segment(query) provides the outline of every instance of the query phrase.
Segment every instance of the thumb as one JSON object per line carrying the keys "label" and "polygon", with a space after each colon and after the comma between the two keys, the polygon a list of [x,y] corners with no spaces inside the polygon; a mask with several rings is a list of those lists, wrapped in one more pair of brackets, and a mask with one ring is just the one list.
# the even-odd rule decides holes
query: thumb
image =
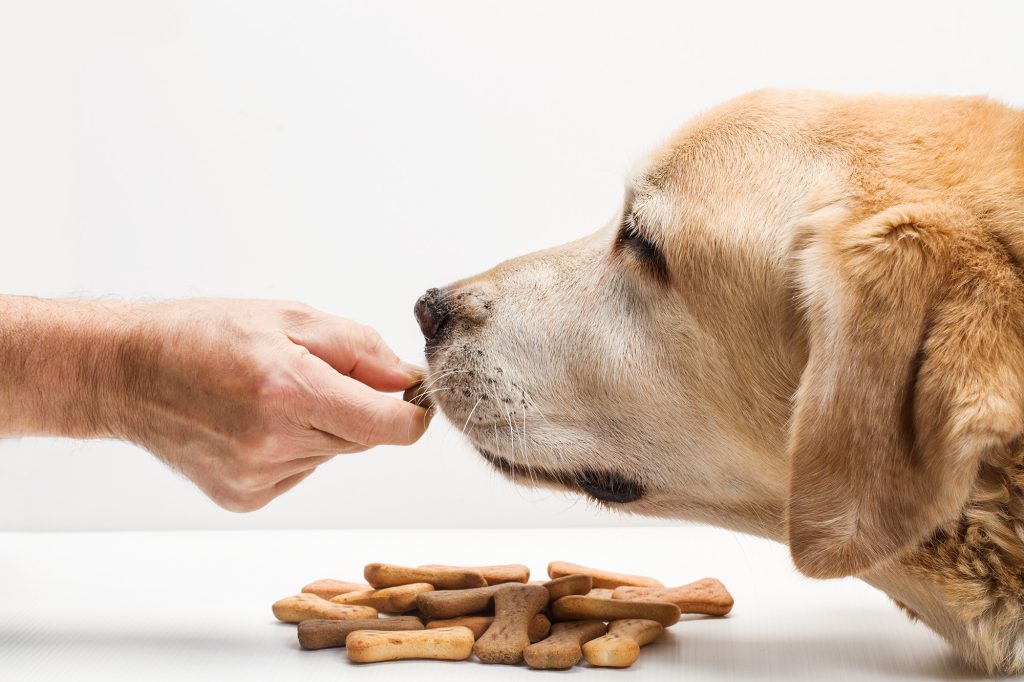
{"label": "thumb", "polygon": [[381,391],[392,392],[404,390],[414,385],[422,379],[423,372],[419,367],[401,360],[391,349],[375,329],[343,318],[322,313],[317,319],[301,328],[288,332],[292,341],[307,348],[310,352],[323,360],[337,371]]}
{"label": "thumb", "polygon": [[391,396],[383,395],[353,378],[340,374],[314,356],[305,356],[306,360],[303,373],[311,389],[311,399],[304,404],[305,420],[315,428],[350,442],[369,447],[385,444],[409,445],[421,437],[429,425],[431,413],[425,409]]}

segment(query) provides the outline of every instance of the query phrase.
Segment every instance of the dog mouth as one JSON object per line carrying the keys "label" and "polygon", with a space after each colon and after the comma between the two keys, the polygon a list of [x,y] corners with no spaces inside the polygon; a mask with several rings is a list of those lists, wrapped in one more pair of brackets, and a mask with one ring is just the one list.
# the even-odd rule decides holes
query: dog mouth
{"label": "dog mouth", "polygon": [[573,472],[555,472],[539,467],[513,463],[485,448],[477,447],[478,452],[493,466],[513,480],[519,482],[523,480],[550,484],[584,492],[589,496],[601,502],[613,504],[623,504],[636,501],[643,497],[646,491],[644,485],[639,481],[611,471],[592,469],[583,469]]}

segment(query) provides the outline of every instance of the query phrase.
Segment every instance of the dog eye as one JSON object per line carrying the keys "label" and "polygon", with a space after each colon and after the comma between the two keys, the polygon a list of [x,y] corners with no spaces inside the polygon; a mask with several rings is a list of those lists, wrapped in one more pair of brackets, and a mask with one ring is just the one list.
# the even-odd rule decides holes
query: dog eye
{"label": "dog eye", "polygon": [[667,263],[660,249],[640,232],[636,225],[634,216],[630,215],[625,217],[618,233],[615,246],[616,251],[627,251],[650,269],[655,274],[664,279],[668,277]]}

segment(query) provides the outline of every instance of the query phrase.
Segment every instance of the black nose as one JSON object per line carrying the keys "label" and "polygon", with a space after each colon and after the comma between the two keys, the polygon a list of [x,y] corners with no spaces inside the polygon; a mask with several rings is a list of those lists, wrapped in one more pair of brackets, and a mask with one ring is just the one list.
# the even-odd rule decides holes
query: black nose
{"label": "black nose", "polygon": [[414,307],[414,313],[425,339],[428,343],[435,339],[449,316],[450,310],[447,296],[444,291],[436,288],[431,288],[422,296],[418,299]]}

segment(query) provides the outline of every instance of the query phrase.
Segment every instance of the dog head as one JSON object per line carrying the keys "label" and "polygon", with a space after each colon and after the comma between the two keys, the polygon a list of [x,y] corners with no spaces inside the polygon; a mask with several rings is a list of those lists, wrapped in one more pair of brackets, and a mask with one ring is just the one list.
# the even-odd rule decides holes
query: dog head
{"label": "dog head", "polygon": [[[994,130],[1011,111],[983,100],[847,98],[805,93],[756,93],[716,109],[686,126],[638,167],[627,183],[622,209],[606,227],[576,242],[510,260],[485,273],[427,292],[415,306],[427,342],[428,388],[446,415],[496,468],[522,483],[573,490],[626,512],[700,520],[789,541],[798,568],[813,576],[856,574],[915,545],[962,510],[981,464],[999,457],[1021,432],[1024,364],[1020,216],[1007,209],[1005,161],[1013,142],[999,143]],[[968,124],[985,149],[972,149],[961,139]]]}

